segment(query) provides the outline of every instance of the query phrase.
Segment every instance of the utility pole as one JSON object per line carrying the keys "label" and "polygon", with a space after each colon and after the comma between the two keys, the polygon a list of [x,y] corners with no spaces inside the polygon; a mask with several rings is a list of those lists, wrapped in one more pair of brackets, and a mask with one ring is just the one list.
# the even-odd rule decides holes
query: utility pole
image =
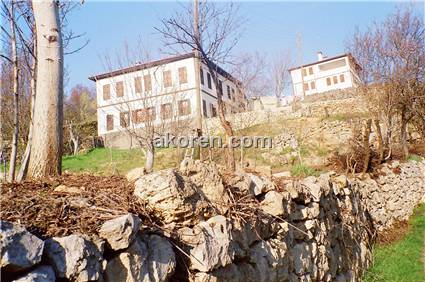
{"label": "utility pole", "polygon": [[[302,85],[301,86],[303,99],[305,99],[304,80],[303,69],[304,71],[303,65],[302,46],[302,36],[300,32],[297,32],[296,37],[296,45],[298,53],[298,57],[299,63],[301,67],[301,81]],[[295,86],[294,87],[295,89]]]}
{"label": "utility pole", "polygon": [[[195,57],[194,55],[195,67],[195,81],[196,87],[195,85],[196,97],[196,108],[197,112],[196,121],[196,129],[198,137],[202,136],[202,123],[203,119],[201,91],[200,77],[201,59],[199,50],[201,47],[201,36],[199,30],[199,0],[194,0],[194,31],[196,43],[196,48],[194,51]],[[200,159],[202,158],[201,149],[198,145],[195,158]]]}

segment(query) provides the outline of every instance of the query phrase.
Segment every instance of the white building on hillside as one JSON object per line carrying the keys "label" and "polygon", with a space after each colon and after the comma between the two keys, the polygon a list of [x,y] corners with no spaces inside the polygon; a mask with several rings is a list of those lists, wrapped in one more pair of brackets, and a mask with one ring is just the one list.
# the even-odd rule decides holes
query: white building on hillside
{"label": "white building on hillside", "polygon": [[[199,71],[200,77],[197,81],[195,77],[195,58],[193,52],[143,64],[137,64],[130,67],[93,76],[88,79],[96,82],[97,102],[98,134],[104,137],[111,133],[121,132],[129,126],[143,127],[147,120],[158,123],[176,118],[185,119],[197,117],[197,105],[196,90],[200,89],[202,104],[201,117],[213,117],[217,115],[217,95],[211,75],[208,71],[206,65],[202,65]],[[242,111],[245,107],[245,97],[238,87],[239,82],[220,67],[217,67],[227,113]]]}
{"label": "white building on hillside", "polygon": [[318,61],[316,62],[293,68],[289,70],[291,76],[294,94],[299,97],[303,97],[307,95],[315,94],[333,90],[350,88],[356,85],[356,80],[360,67],[351,54],[345,54],[338,56],[328,58],[323,56],[322,52],[318,52]]}

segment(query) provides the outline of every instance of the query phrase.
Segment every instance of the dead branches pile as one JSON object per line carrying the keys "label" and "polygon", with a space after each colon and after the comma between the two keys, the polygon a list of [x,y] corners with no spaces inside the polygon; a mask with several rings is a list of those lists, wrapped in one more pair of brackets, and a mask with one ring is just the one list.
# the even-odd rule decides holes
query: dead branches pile
{"label": "dead branches pile", "polygon": [[[155,217],[153,211],[149,210],[141,200],[133,196],[133,186],[120,176],[103,177],[90,175],[64,175],[64,176],[46,181],[32,182],[25,182],[17,184],[4,184],[1,189],[1,205],[0,218],[7,221],[18,222],[26,226],[29,231],[42,237],[59,236],[65,236],[73,233],[96,234],[100,226],[104,221],[130,212],[138,215],[146,226],[154,226],[162,221]],[[59,185],[79,189],[81,193],[66,193],[53,190]]]}

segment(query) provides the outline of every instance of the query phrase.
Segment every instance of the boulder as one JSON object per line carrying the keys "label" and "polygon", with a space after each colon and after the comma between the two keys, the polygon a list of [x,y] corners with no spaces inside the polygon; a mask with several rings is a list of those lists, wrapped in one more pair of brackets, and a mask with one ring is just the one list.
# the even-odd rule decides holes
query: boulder
{"label": "boulder", "polygon": [[139,167],[131,170],[126,174],[126,178],[129,182],[133,182],[137,180],[141,177],[145,175],[146,173],[146,169],[143,167]]}
{"label": "boulder", "polygon": [[232,228],[230,223],[224,216],[215,216],[205,222],[201,222],[192,229],[186,227],[178,230],[179,237],[182,243],[186,245],[186,248],[190,255],[190,268],[196,270],[203,272],[207,272],[220,267],[225,266],[231,263],[235,255],[235,250],[233,249],[231,231]]}
{"label": "boulder", "polygon": [[289,276],[288,267],[289,263],[286,243],[276,239],[271,239],[267,241],[261,241],[252,246],[251,249],[249,261],[253,266],[254,264],[255,273],[254,277],[252,281],[264,282],[271,281],[287,281]]}
{"label": "boulder", "polygon": [[25,270],[40,262],[43,252],[44,242],[29,232],[23,227],[18,224],[11,223],[6,221],[0,220],[0,242],[1,256],[0,267],[5,271],[13,272]]}
{"label": "boulder", "polygon": [[205,202],[201,200],[201,197],[196,188],[189,182],[178,174],[178,172],[172,169],[168,169],[146,175],[138,179],[135,183],[134,195],[145,201],[153,208],[161,214],[165,223],[170,223],[174,221],[181,222],[191,222],[197,208],[202,209],[203,205],[207,206]]}
{"label": "boulder", "polygon": [[90,281],[99,279],[101,270],[102,255],[97,246],[86,237],[78,235],[71,235],[64,237],[54,237],[46,240],[44,253],[53,267],[58,278],[64,278],[76,281]]}
{"label": "boulder", "polygon": [[143,237],[143,240],[146,242],[148,250],[148,265],[150,281],[156,281],[160,282],[164,281],[168,281],[169,279],[174,273],[176,266],[176,260],[174,252],[171,243],[167,239],[160,236],[153,234],[155,235],[148,235]]}
{"label": "boulder", "polygon": [[249,191],[256,196],[260,195],[261,194],[275,189],[275,186],[272,181],[268,178],[263,176],[259,176],[249,173],[246,174],[246,175],[250,181],[249,182]]}
{"label": "boulder", "polygon": [[109,247],[114,250],[118,250],[128,248],[136,236],[140,226],[141,220],[136,215],[128,214],[111,220],[106,221],[101,227],[99,231],[99,236],[104,239],[105,239]]}
{"label": "boulder", "polygon": [[41,265],[34,269],[30,272],[23,276],[13,281],[14,282],[54,282],[56,281],[56,277],[53,268],[50,266],[45,265]]}
{"label": "boulder", "polygon": [[229,197],[224,187],[221,176],[217,167],[215,163],[202,162],[198,160],[194,161],[191,158],[181,163],[180,169],[181,175],[188,177],[190,180],[201,194],[203,198],[207,199],[214,206],[222,213],[226,212],[226,205],[229,201]]}
{"label": "boulder", "polygon": [[275,191],[270,191],[265,195],[265,199],[261,202],[261,207],[263,211],[274,216],[279,216],[284,214],[285,210],[284,211],[283,200],[284,199],[283,195]]}
{"label": "boulder", "polygon": [[149,281],[148,258],[148,253],[146,244],[138,237],[137,237],[127,250],[121,253],[116,257],[112,259],[107,263],[105,273],[105,281],[110,282],[121,281],[130,282]]}

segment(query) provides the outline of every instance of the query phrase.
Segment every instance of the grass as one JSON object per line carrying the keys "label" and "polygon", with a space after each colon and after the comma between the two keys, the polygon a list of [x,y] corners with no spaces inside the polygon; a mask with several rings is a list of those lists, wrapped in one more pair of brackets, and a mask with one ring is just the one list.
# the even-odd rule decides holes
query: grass
{"label": "grass", "polygon": [[423,204],[417,208],[409,221],[410,228],[404,239],[385,246],[376,246],[374,250],[374,264],[368,271],[364,279],[365,282],[421,282],[425,281],[424,254],[425,220],[425,204]]}
{"label": "grass", "polygon": [[[89,172],[102,175],[107,175],[119,173],[120,174],[124,174],[131,169],[144,166],[145,159],[141,150],[140,149],[124,150],[104,148],[96,148],[86,153],[73,156],[67,156],[63,157],[62,166],[64,171],[66,170],[77,173],[82,172]],[[176,165],[176,156],[171,150],[173,149],[162,149],[157,151],[155,165],[154,169],[163,169]]]}
{"label": "grass", "polygon": [[408,156],[408,160],[411,161],[421,162],[423,159],[424,158],[420,156],[415,154],[412,154]]}
{"label": "grass", "polygon": [[291,167],[291,175],[297,177],[319,176],[320,172],[306,165],[301,164],[297,164]]}

